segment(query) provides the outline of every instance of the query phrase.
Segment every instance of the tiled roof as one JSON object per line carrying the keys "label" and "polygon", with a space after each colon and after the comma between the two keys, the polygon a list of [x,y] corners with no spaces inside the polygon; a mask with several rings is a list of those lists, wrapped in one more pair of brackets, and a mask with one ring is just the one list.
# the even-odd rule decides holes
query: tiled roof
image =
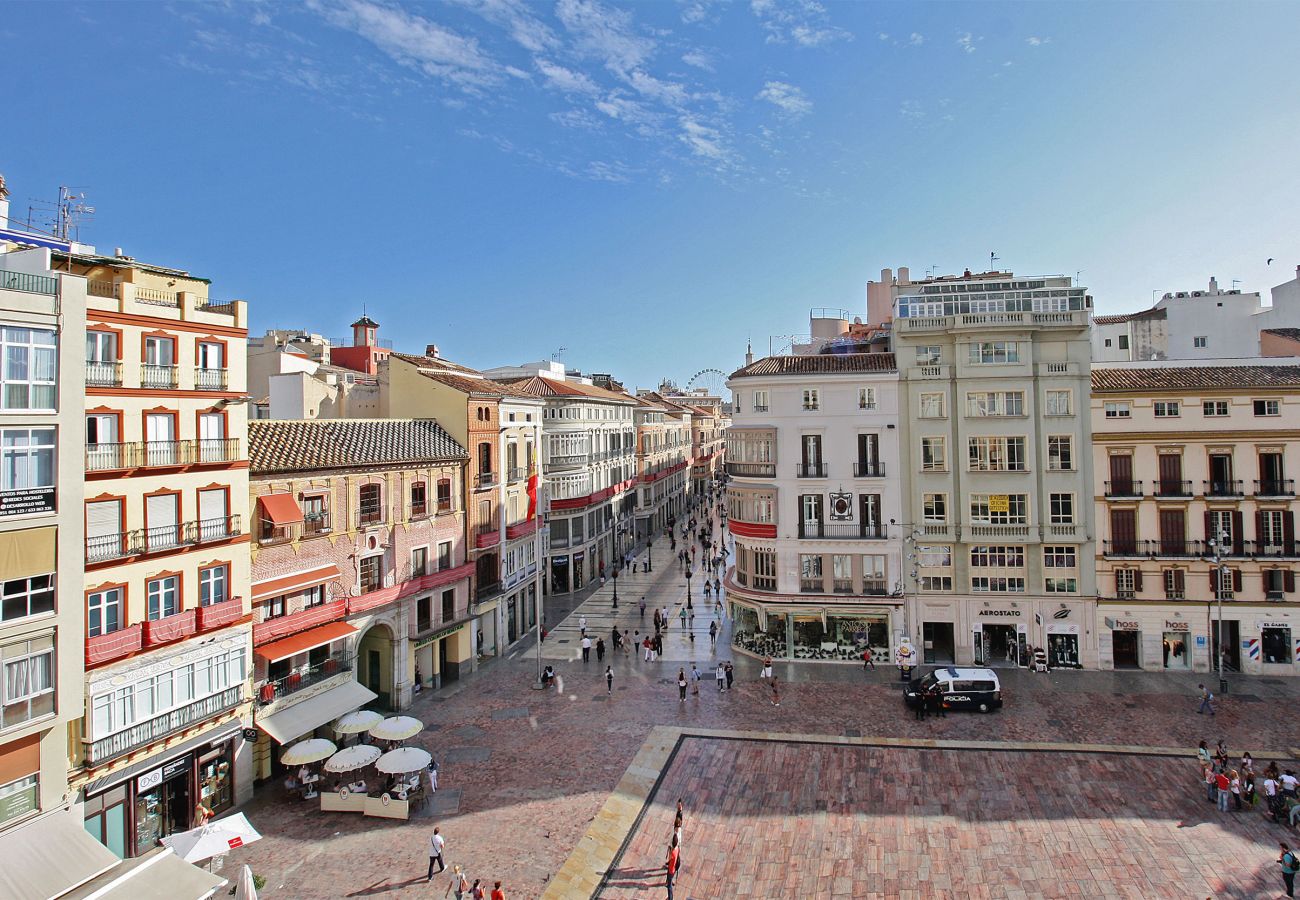
{"label": "tiled roof", "polygon": [[394,357],[417,367],[422,376],[446,385],[467,394],[492,397],[520,397],[535,398],[534,395],[515,388],[506,383],[490,380],[477,371],[441,358],[436,358],[393,353],[390,358]]}
{"label": "tiled roof", "polygon": [[1300,340],[1300,328],[1293,328],[1285,327],[1283,328],[1264,329],[1264,332],[1293,340]]}
{"label": "tiled roof", "polygon": [[1135,392],[1168,390],[1291,387],[1300,388],[1300,366],[1223,365],[1219,366],[1103,367],[1094,367],[1091,373],[1093,392]]}
{"label": "tiled roof", "polygon": [[331,420],[255,420],[248,422],[250,466],[251,473],[267,473],[327,469],[355,468],[364,466],[466,459],[469,454],[433,419],[335,419]]}
{"label": "tiled roof", "polygon": [[1105,325],[1118,324],[1148,318],[1162,319],[1167,317],[1167,310],[1153,308],[1134,313],[1111,315],[1093,315],[1092,323],[1099,325]]}
{"label": "tiled roof", "polygon": [[806,356],[773,356],[758,360],[732,373],[731,378],[754,376],[861,372],[886,373],[897,371],[894,353],[852,353],[848,354],[822,354]]}
{"label": "tiled roof", "polygon": [[634,398],[629,395],[578,382],[562,381],[541,376],[532,377],[503,383],[530,396],[539,397],[585,397],[622,402],[634,402]]}

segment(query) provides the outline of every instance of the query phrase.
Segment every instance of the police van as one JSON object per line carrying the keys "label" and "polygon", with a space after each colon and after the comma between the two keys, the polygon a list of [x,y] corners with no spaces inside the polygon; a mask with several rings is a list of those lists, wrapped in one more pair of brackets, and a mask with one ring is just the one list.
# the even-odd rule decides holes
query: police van
{"label": "police van", "polygon": [[964,668],[949,667],[936,670],[922,677],[910,681],[904,693],[906,704],[914,708],[923,702],[923,695],[936,689],[942,692],[945,707],[949,709],[976,709],[981,712],[988,712],[1003,706],[1000,682],[994,670],[987,668]]}

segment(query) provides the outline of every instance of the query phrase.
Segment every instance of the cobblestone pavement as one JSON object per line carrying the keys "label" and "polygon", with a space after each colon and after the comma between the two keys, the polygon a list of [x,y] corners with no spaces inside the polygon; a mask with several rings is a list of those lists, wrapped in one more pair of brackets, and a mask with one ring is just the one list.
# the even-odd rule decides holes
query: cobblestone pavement
{"label": "cobblestone pavement", "polygon": [[599,896],[612,899],[665,896],[663,866],[677,798],[686,798],[682,870],[675,889],[679,897],[776,898],[953,897],[990,898],[1069,897],[1109,898],[1262,897],[1281,892],[1274,862],[1275,828],[1254,812],[1219,813],[1189,777],[1186,760],[1099,754],[889,749],[685,737],[644,816]]}
{"label": "cobblestone pavement", "polygon": [[[434,808],[406,824],[331,812],[287,800],[277,784],[266,785],[244,810],[265,838],[231,854],[227,866],[248,862],[267,879],[267,897],[427,897],[445,890],[446,879],[425,885],[427,835],[437,823],[447,840],[446,862],[465,866],[470,878],[502,879],[510,899],[538,896],[586,830],[654,725],[794,733],[1189,747],[1189,757],[1198,739],[1225,739],[1231,749],[1285,750],[1300,745],[1296,700],[1299,685],[1240,676],[1214,719],[1195,715],[1194,676],[1136,673],[1004,673],[1007,708],[991,715],[963,714],[917,722],[904,709],[890,670],[864,674],[857,665],[778,665],[776,672],[787,681],[779,708],[772,707],[752,661],[736,656],[736,689],[719,695],[706,664],[731,656],[724,641],[709,649],[706,618],[693,646],[675,625],[662,661],[647,664],[637,656],[606,657],[616,672],[612,697],[605,692],[604,665],[560,654],[550,660],[564,680],[564,691],[533,691],[537,663],[527,646],[437,693],[420,695],[409,712],[429,725],[412,743],[430,749],[442,764]],[[685,596],[679,569],[656,564],[654,572],[620,579],[620,597],[640,579],[649,604]],[[1035,766],[1013,781],[975,784],[990,808],[1006,807],[1015,790],[1038,791]],[[774,866],[788,853],[798,858],[810,844],[785,842],[780,819],[767,815],[769,844],[751,854]],[[706,679],[699,695],[679,703],[675,681],[676,669],[694,656]],[[920,776],[916,757],[891,755],[873,777],[908,784]],[[1252,872],[1275,855],[1271,842],[1261,840],[1252,852],[1217,858]],[[957,820],[935,805],[933,819],[910,818],[910,828],[941,827],[958,841]],[[1167,771],[1138,766],[1134,777],[1147,779],[1147,792],[1177,782]],[[1160,862],[1122,854],[1136,885]],[[577,625],[572,616],[542,646],[547,657]],[[608,603],[609,585],[580,601],[578,615]],[[637,608],[620,600],[619,627],[639,628]],[[1204,816],[1203,803],[1188,789],[1182,816]],[[1065,860],[1070,877],[1091,865],[1095,853]],[[879,863],[892,871],[909,860],[884,851]],[[1124,794],[1128,789],[1104,783],[1086,786],[1097,794]],[[1031,828],[1009,818],[999,827],[1020,833]],[[1057,829],[1086,827],[1063,815]],[[1183,794],[1180,781],[1167,801],[1175,805]],[[1191,764],[1174,770],[1192,778]],[[1183,828],[1170,840],[1189,840]],[[1103,820],[1101,831],[1121,824]],[[1073,798],[1058,809],[1078,808]],[[1026,858],[1027,869],[1044,863]]]}

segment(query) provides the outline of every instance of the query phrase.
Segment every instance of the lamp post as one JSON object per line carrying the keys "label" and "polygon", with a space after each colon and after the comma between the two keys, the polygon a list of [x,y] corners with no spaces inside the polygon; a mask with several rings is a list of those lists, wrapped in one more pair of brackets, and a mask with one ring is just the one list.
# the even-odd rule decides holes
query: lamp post
{"label": "lamp post", "polygon": [[687,601],[689,606],[691,599],[691,589],[692,569],[688,564],[685,575],[686,575],[687,587]]}
{"label": "lamp post", "polygon": [[1223,563],[1222,556],[1226,549],[1227,535],[1221,531],[1216,538],[1211,539],[1210,544],[1213,550],[1212,558],[1215,574],[1215,596],[1218,608],[1218,620],[1216,624],[1216,645],[1215,650],[1220,694],[1226,693],[1227,688],[1223,673],[1223,657],[1225,649],[1223,645],[1223,581],[1228,572],[1227,568]]}
{"label": "lamp post", "polygon": [[613,573],[613,599],[612,608],[616,610],[619,608],[618,599],[618,591],[617,589],[619,573],[619,566],[615,565]]}
{"label": "lamp post", "polygon": [[646,561],[647,567],[647,572],[653,572],[652,562],[652,558],[653,536],[648,534],[647,537],[647,557]]}

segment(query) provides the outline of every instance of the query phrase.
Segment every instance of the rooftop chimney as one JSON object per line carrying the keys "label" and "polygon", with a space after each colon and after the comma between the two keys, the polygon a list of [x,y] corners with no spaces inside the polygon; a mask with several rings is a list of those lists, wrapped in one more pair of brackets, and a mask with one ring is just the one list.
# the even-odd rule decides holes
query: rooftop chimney
{"label": "rooftop chimney", "polygon": [[425,354],[427,357],[434,358],[439,358],[439,349],[437,345],[433,343],[426,345]]}

